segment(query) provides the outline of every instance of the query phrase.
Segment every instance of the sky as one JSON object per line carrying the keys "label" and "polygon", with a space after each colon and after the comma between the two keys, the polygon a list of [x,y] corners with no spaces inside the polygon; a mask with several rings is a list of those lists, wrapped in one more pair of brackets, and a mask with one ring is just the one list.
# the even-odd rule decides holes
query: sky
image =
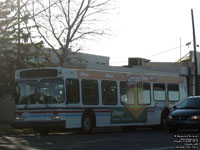
{"label": "sky", "polygon": [[[128,61],[128,57],[140,57],[148,59],[154,62],[172,62],[176,61],[185,55],[191,50],[193,50],[193,45],[187,46],[185,44],[193,41],[192,28],[191,9],[193,9],[195,25],[196,39],[197,44],[200,44],[200,0],[116,0],[116,9],[109,19],[109,27],[112,31],[112,35],[103,37],[96,41],[94,41],[88,44],[88,48],[82,52],[93,54],[106,56],[110,57],[110,65],[117,66],[123,65],[127,65]],[[196,51],[200,50],[198,47]]]}

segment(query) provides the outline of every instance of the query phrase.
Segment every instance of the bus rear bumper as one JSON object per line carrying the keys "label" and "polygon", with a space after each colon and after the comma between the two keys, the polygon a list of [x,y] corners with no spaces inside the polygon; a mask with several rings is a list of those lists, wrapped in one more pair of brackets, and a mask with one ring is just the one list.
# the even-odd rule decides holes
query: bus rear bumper
{"label": "bus rear bumper", "polygon": [[29,128],[30,129],[40,128],[53,129],[64,129],[66,126],[66,121],[64,120],[49,120],[47,121],[15,121],[11,123],[11,127],[17,129]]}

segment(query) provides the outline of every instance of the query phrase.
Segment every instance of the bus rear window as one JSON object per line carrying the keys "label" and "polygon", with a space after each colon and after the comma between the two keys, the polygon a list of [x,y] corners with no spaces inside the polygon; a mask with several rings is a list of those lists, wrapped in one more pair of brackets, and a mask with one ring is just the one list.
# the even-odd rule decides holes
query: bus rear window
{"label": "bus rear window", "polygon": [[75,103],[79,103],[80,102],[79,87],[79,80],[77,79],[67,79],[66,82],[66,93],[67,103],[73,103],[71,104]]}
{"label": "bus rear window", "polygon": [[150,84],[148,83],[143,83],[142,86],[142,88],[138,88],[138,96],[139,104],[151,104],[151,95]]}
{"label": "bus rear window", "polygon": [[127,104],[128,98],[128,92],[127,85],[126,81],[121,81],[120,84],[120,100],[122,105]]}
{"label": "bus rear window", "polygon": [[169,101],[179,101],[180,97],[179,92],[179,85],[177,84],[168,84],[168,93]]}
{"label": "bus rear window", "polygon": [[115,81],[109,81],[103,80],[102,83],[102,101],[103,105],[117,105],[117,85]]}
{"label": "bus rear window", "polygon": [[166,97],[165,96],[165,84],[161,84],[157,83],[159,84],[154,84],[153,87],[154,100],[163,101],[165,101]]}
{"label": "bus rear window", "polygon": [[98,105],[99,101],[98,85],[98,81],[96,80],[88,80],[84,79],[81,81],[82,85],[82,101],[84,105]]}
{"label": "bus rear window", "polygon": [[20,78],[30,78],[45,77],[57,77],[58,74],[56,69],[36,69],[32,70],[28,70],[22,71],[20,73]]}

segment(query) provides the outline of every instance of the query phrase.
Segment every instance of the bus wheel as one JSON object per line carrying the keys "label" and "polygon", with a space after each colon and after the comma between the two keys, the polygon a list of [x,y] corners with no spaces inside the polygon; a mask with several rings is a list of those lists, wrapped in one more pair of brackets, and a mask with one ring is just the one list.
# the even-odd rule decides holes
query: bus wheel
{"label": "bus wheel", "polygon": [[90,133],[92,129],[93,125],[92,119],[90,115],[87,114],[83,116],[82,121],[82,132],[85,133]]}
{"label": "bus wheel", "polygon": [[168,125],[167,126],[168,116],[170,112],[168,108],[165,108],[162,113],[161,116],[161,126],[163,129],[167,129]]}

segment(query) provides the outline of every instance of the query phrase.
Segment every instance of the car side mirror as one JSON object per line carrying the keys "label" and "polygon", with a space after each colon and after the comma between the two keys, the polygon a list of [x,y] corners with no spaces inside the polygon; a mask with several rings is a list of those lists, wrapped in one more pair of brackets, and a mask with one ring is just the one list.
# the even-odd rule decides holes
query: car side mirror
{"label": "car side mirror", "polygon": [[177,108],[176,104],[175,106],[174,104],[173,109],[176,110]]}

